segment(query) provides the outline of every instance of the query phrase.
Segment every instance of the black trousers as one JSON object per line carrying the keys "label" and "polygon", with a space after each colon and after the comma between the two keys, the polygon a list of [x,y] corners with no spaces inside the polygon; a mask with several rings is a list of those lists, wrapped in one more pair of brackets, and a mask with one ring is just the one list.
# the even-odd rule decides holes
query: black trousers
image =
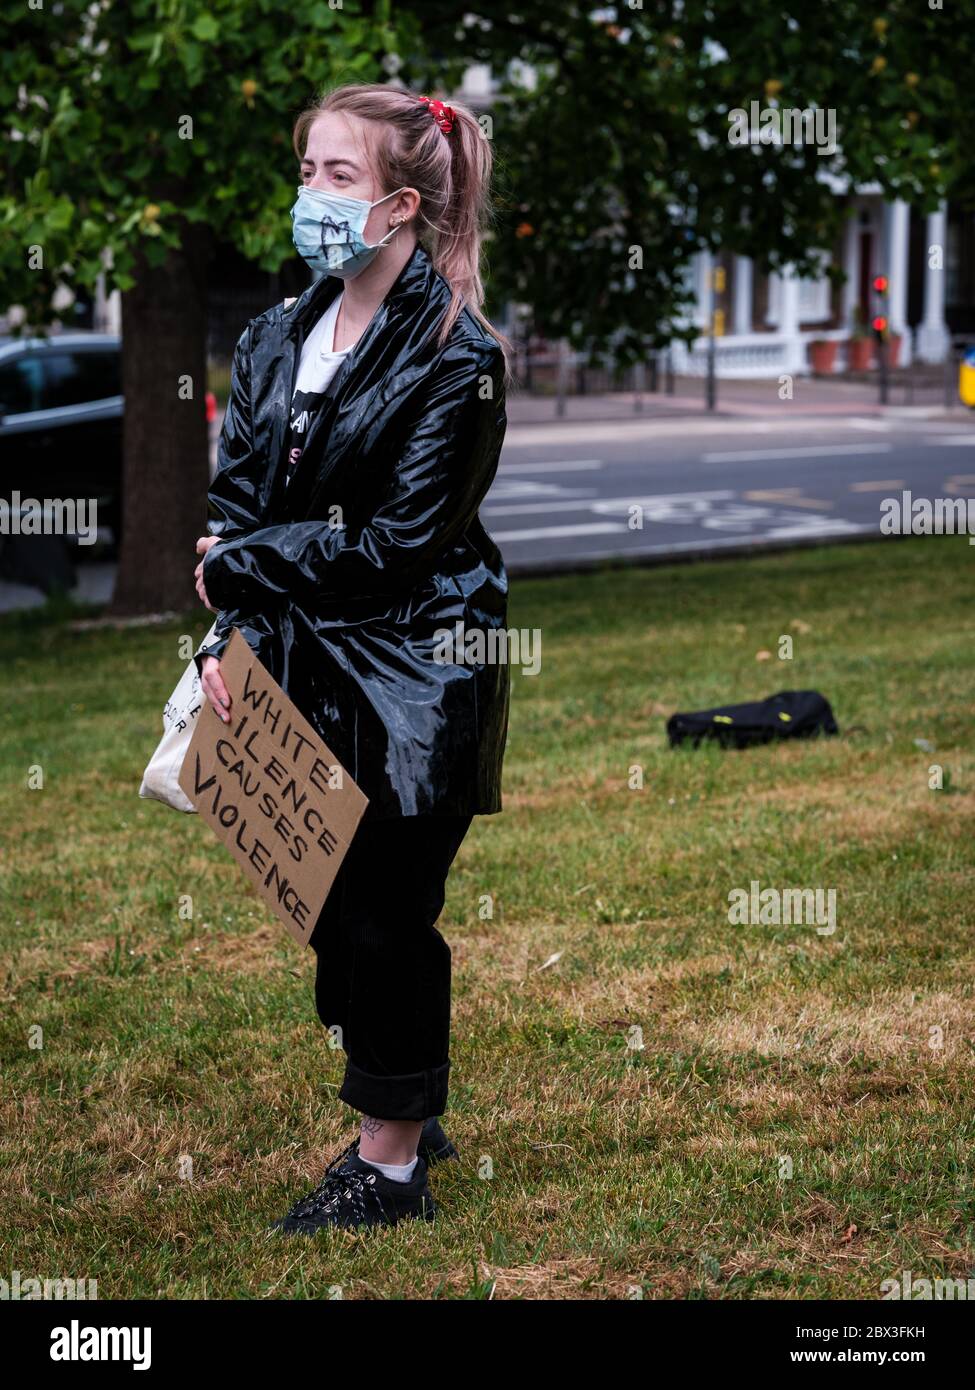
{"label": "black trousers", "polygon": [[442,911],[448,870],[470,826],[473,817],[419,816],[360,823],[309,941],[317,955],[316,1006],[319,1017],[347,1053],[346,1072],[339,1096],[357,1111],[382,1119],[424,1120],[443,1113],[448,1099],[451,952],[435,925]]}

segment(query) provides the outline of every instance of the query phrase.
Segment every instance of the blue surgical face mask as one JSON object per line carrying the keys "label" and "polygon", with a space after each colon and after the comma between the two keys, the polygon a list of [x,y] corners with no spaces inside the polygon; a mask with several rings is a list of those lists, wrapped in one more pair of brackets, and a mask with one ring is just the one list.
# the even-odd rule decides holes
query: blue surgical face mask
{"label": "blue surgical face mask", "polygon": [[311,268],[342,279],[351,279],[365,269],[400,228],[394,228],[378,243],[370,245],[365,242],[363,233],[371,208],[403,191],[399,189],[373,203],[360,199],[342,196],[301,185],[298,189],[298,198],[291,211],[294,247]]}

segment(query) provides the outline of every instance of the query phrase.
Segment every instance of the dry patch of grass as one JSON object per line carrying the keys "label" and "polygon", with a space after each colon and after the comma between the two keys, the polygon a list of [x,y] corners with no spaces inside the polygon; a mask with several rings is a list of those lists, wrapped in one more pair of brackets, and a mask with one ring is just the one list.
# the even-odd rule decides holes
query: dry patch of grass
{"label": "dry patch of grass", "polygon": [[913,991],[900,991],[867,999],[861,1004],[840,1008],[827,994],[806,991],[800,999],[778,996],[773,1013],[767,1001],[704,1021],[693,1018],[693,1010],[685,1009],[667,1018],[668,1027],[695,1047],[737,1056],[751,1052],[771,1057],[787,1057],[799,1052],[831,1066],[841,1066],[855,1056],[878,1061],[893,1059],[910,1062],[914,1066],[971,1070],[975,1065],[975,999],[944,991],[920,997]]}

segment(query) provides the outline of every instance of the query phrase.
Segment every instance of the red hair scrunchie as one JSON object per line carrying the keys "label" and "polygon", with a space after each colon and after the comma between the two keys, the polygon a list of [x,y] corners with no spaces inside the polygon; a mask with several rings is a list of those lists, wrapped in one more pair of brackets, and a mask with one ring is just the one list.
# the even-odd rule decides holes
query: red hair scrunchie
{"label": "red hair scrunchie", "polygon": [[417,101],[426,105],[431,115],[436,121],[440,129],[445,136],[451,133],[456,118],[453,108],[441,101],[424,96],[420,96]]}

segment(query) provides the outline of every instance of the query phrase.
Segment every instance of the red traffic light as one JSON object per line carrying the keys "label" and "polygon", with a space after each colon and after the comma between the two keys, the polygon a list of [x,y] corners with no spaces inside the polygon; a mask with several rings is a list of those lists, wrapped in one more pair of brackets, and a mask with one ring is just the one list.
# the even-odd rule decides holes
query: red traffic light
{"label": "red traffic light", "polygon": [[878,316],[872,320],[872,327],[876,333],[882,333],[886,331],[888,326],[888,321],[886,317]]}
{"label": "red traffic light", "polygon": [[888,277],[881,275],[877,275],[873,281],[873,289],[879,293],[886,293],[888,289]]}

